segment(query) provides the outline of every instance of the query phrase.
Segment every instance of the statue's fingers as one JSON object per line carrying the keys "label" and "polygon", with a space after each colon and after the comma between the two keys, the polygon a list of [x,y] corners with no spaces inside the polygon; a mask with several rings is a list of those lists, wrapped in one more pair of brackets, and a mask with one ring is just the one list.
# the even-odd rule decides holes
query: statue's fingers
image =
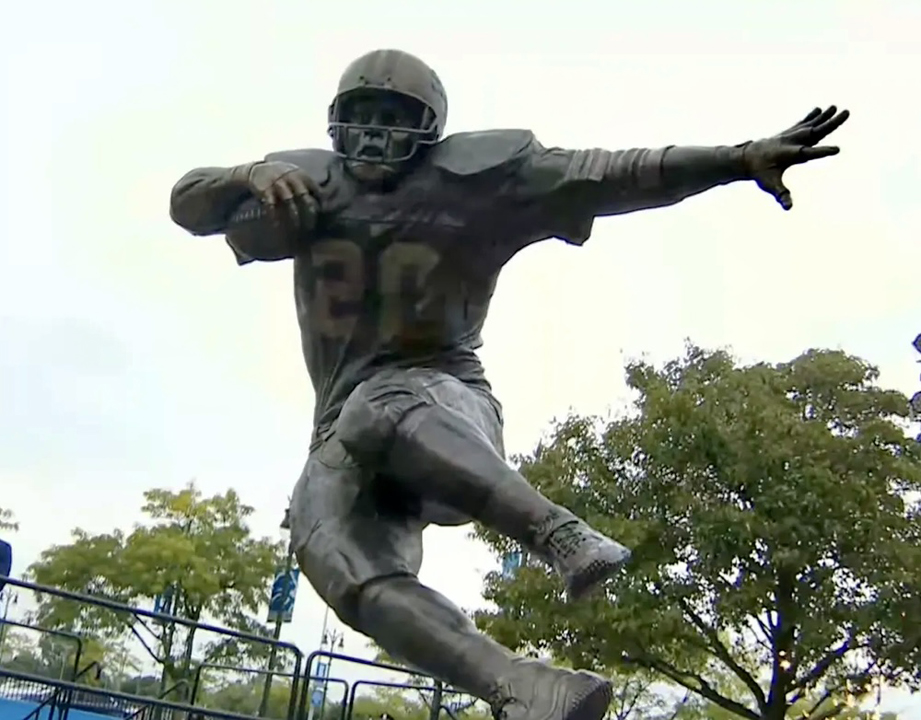
{"label": "statue's fingers", "polygon": [[822,112],[821,108],[817,107],[812,110],[802,119],[781,133],[781,135],[786,135],[794,132],[800,129],[804,126],[809,126]]}
{"label": "statue's fingers", "polygon": [[279,209],[284,208],[287,217],[296,228],[300,221],[298,205],[295,198],[295,191],[291,186],[287,177],[277,180],[273,187],[278,201]]}
{"label": "statue's fingers", "polygon": [[831,105],[810,120],[810,123],[814,128],[826,122],[836,114],[837,110],[836,106]]}
{"label": "statue's fingers", "polygon": [[817,124],[813,126],[812,134],[813,142],[819,142],[837,129],[847,121],[850,115],[848,110],[844,110],[820,122],[816,121]]}
{"label": "statue's fingers", "polygon": [[836,155],[840,152],[840,148],[836,146],[817,146],[813,147],[802,147],[796,162],[801,163]]}
{"label": "statue's fingers", "polygon": [[815,119],[821,115],[822,111],[820,107],[816,107],[810,111],[800,122],[796,123],[793,127],[798,127],[799,125],[808,124],[812,123]]}

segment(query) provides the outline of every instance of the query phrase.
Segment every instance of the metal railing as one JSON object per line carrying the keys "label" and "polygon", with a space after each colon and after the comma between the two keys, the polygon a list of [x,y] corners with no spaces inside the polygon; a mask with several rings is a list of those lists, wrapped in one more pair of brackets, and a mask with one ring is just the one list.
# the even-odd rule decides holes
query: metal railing
{"label": "metal railing", "polygon": [[[352,720],[359,687],[380,687],[413,690],[423,693],[432,692],[431,701],[424,701],[429,710],[429,720],[439,720],[442,710],[453,720],[457,720],[455,714],[445,702],[445,696],[464,695],[461,691],[446,686],[441,681],[414,669],[324,650],[316,650],[308,655],[306,663],[306,672],[312,674],[314,662],[319,658],[325,658],[329,661],[336,660],[395,673],[410,677],[410,682],[402,683],[380,680],[358,680],[350,684],[343,680],[336,678],[309,677],[313,681],[342,683],[345,687],[344,698],[340,714],[340,720]],[[303,682],[298,706],[297,717],[304,718],[309,691],[309,682]],[[422,684],[413,681],[420,678],[428,680],[429,684]]]}
{"label": "metal railing", "polygon": [[[71,675],[71,678],[75,678],[79,671],[79,666],[84,648],[83,640],[78,634],[62,630],[42,628],[33,624],[19,622],[6,619],[0,621],[0,625],[35,631],[55,637],[59,637],[74,643],[76,647]],[[5,579],[0,577],[0,583]]]}
{"label": "metal railing", "polygon": [[[54,715],[54,711],[58,710],[59,720],[67,720],[69,711],[73,705],[73,695],[74,691],[68,688],[57,688],[52,691],[50,695],[24,716],[23,720],[39,719],[42,711],[45,707],[49,707],[49,718]],[[93,669],[95,672],[95,677],[98,681],[101,677],[102,667],[98,662],[93,661],[82,670],[75,674],[71,681],[75,682]],[[88,703],[92,708],[95,703]],[[61,702],[61,696],[65,696]]]}
{"label": "metal railing", "polygon": [[74,592],[0,575],[0,582],[4,582],[9,586],[20,588],[43,594],[101,607],[138,618],[146,618],[155,621],[208,632],[255,644],[264,645],[291,652],[294,657],[294,666],[292,675],[292,699],[290,703],[286,720],[294,720],[295,700],[298,694],[304,655],[296,645],[264,636],[239,631],[189,619],[132,606],[103,597]]}
{"label": "metal railing", "polygon": [[[192,682],[182,679],[155,698],[74,683],[96,663],[79,671],[79,663],[83,653],[83,640],[78,635],[60,630],[51,630],[7,621],[10,625],[31,628],[74,641],[77,645],[72,676],[68,681],[0,668],[0,696],[5,688],[30,688],[29,695],[37,697],[36,688],[52,693],[23,720],[39,720],[43,708],[58,709],[58,720],[67,720],[67,712],[72,707],[93,711],[94,702],[74,702],[75,698],[99,698],[98,706],[105,715],[116,711],[123,720],[171,720],[176,717],[186,720],[249,720],[253,716],[197,705],[204,670],[211,668],[285,678],[290,681],[290,694],[286,711],[286,720],[306,720],[311,683],[322,684],[321,712],[325,710],[326,690],[329,685],[342,686],[343,692],[338,720],[351,720],[359,687],[401,688],[431,695],[431,702],[423,696],[423,703],[429,707],[429,720],[439,720],[442,710],[452,720],[456,720],[455,713],[444,701],[444,697],[461,693],[445,686],[439,681],[413,669],[320,649],[309,654],[306,659],[298,647],[291,643],[128,605],[103,597],[69,591],[0,575],[0,582],[34,592],[105,608],[117,613],[217,634],[247,642],[289,651],[294,655],[293,671],[286,672],[270,669],[239,667],[207,662],[197,664]],[[322,658],[408,676],[405,683],[377,680],[358,680],[352,683],[338,677],[329,677],[328,668],[322,676],[313,665]],[[174,702],[165,698],[181,686],[187,687],[188,702]]]}
{"label": "metal railing", "polygon": [[[213,718],[221,720],[251,720],[250,716],[217,709],[197,707],[192,705],[174,702],[159,698],[146,697],[109,689],[83,685],[70,681],[60,680],[7,670],[1,670],[0,678],[4,677],[33,685],[44,686],[48,689],[78,692],[81,698],[99,698],[98,707],[121,705],[127,715],[130,707],[131,712],[141,709],[145,712],[133,714],[137,717],[147,717],[146,712],[154,709],[160,709],[172,713],[181,713],[187,717],[202,720]],[[91,702],[80,702],[79,705],[92,706]]]}

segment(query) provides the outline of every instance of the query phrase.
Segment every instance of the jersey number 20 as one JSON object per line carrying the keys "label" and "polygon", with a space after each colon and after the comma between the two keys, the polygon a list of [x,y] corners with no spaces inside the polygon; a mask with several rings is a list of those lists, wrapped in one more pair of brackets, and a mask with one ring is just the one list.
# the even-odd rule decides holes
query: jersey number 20
{"label": "jersey number 20", "polygon": [[379,254],[376,277],[367,277],[365,260],[361,247],[352,241],[336,239],[318,243],[312,250],[313,271],[316,277],[314,289],[312,315],[313,321],[321,334],[332,339],[346,339],[350,337],[358,320],[363,297],[372,282],[381,302],[377,320],[379,339],[386,342],[401,335],[408,308],[406,303],[418,300],[424,281],[440,260],[439,254],[428,246],[415,243],[393,243]]}

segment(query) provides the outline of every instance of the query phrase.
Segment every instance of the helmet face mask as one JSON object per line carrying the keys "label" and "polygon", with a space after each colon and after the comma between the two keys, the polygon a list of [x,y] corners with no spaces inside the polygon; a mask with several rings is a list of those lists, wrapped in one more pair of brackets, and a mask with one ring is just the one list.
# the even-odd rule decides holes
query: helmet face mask
{"label": "helmet face mask", "polygon": [[393,91],[370,89],[354,91],[337,99],[334,111],[334,119],[330,121],[330,132],[333,138],[335,150],[348,160],[376,164],[398,164],[410,160],[415,154],[419,146],[435,142],[432,113],[420,100]]}
{"label": "helmet face mask", "polygon": [[329,110],[329,133],[333,141],[333,149],[346,160],[347,167],[360,181],[377,182],[400,175],[409,168],[421,149],[439,141],[444,127],[447,105],[443,87],[436,74],[418,58],[398,50],[380,50],[369,53],[351,64],[340,81],[338,92]]}

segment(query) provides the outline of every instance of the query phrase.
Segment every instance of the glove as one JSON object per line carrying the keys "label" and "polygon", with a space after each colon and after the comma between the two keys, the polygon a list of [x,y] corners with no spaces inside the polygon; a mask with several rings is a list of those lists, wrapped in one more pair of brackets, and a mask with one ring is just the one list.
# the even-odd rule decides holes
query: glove
{"label": "glove", "polygon": [[283,219],[290,223],[294,229],[309,231],[315,227],[319,206],[319,187],[306,172],[294,164],[278,161],[263,161],[237,166],[230,169],[231,181],[244,185],[267,209],[274,220],[278,221]]}
{"label": "glove", "polygon": [[798,123],[774,136],[744,145],[743,158],[747,176],[756,181],[760,188],[774,197],[784,210],[790,210],[793,204],[791,194],[783,180],[783,173],[792,166],[835,155],[840,151],[838,147],[818,144],[847,121],[850,113],[846,110],[838,112],[834,105],[824,110],[816,108]]}

